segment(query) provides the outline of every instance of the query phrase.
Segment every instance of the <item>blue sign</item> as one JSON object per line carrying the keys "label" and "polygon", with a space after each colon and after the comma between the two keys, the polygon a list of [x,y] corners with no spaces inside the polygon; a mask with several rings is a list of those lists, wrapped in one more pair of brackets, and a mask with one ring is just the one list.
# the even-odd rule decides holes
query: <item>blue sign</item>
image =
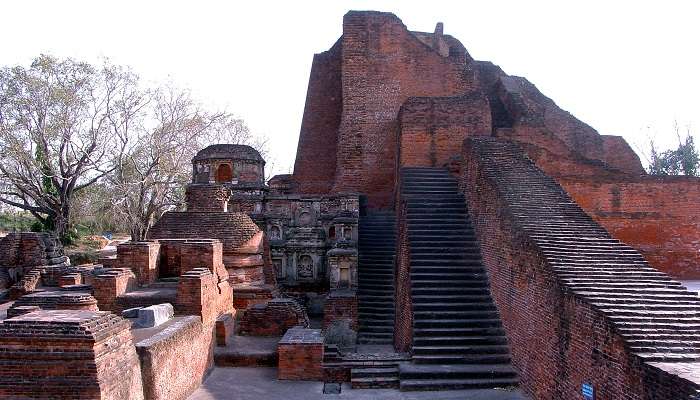
{"label": "blue sign", "polygon": [[593,385],[589,383],[583,383],[582,386],[582,393],[585,399],[588,400],[594,400],[595,398]]}

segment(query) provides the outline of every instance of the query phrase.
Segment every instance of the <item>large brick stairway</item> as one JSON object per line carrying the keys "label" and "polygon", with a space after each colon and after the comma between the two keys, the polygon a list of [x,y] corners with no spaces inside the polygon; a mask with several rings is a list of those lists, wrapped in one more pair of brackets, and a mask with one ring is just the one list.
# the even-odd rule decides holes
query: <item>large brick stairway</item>
{"label": "large brick stairway", "polygon": [[467,213],[464,196],[460,193],[456,181],[446,170],[437,168],[403,168],[402,173],[402,197],[406,202],[406,219],[410,253],[410,269],[413,315],[413,362],[400,366],[400,390],[434,390],[506,387],[518,385],[517,373],[511,365],[508,346],[498,313],[490,295],[488,278],[481,259],[480,249]]}
{"label": "large brick stairway", "polygon": [[394,292],[393,279],[396,234],[395,219],[393,212],[374,212],[360,217],[359,230],[358,297],[359,301],[358,307],[359,321],[358,344],[392,344],[393,340],[394,315]]}
{"label": "large brick stairway", "polygon": [[480,158],[485,177],[495,183],[509,203],[509,210],[524,233],[530,237],[543,253],[557,277],[566,288],[592,305],[609,319],[626,342],[629,350],[646,361],[673,362],[696,362],[700,360],[700,299],[666,274],[652,268],[636,250],[610,236],[608,232],[589,217],[568,195],[555,180],[546,175],[522,154],[522,150],[512,143],[489,139],[472,140],[472,145]]}

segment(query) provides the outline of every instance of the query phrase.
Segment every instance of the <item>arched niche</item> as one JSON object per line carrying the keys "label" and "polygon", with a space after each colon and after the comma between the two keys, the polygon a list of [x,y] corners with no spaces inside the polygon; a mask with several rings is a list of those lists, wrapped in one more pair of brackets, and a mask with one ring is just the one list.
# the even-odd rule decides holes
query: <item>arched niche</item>
{"label": "arched niche", "polygon": [[216,183],[228,183],[232,181],[233,175],[233,170],[229,164],[220,164],[217,169],[215,179]]}

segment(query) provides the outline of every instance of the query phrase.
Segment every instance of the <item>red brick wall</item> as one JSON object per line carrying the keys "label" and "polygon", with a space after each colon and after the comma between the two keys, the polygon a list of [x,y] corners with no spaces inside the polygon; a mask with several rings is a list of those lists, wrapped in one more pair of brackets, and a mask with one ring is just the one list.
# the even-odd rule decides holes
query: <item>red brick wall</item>
{"label": "red brick wall", "polygon": [[400,166],[404,167],[425,166],[441,166],[447,163],[453,157],[460,155],[462,143],[466,137],[476,135],[491,135],[492,126],[491,113],[488,101],[480,91],[474,91],[460,96],[435,98],[410,98],[402,105],[399,117],[400,130],[399,137]]}
{"label": "red brick wall", "polygon": [[211,325],[203,325],[199,317],[189,316],[176,319],[163,331],[137,343],[136,348],[141,365],[141,373],[145,398],[153,400],[175,400],[186,399],[191,393],[197,389],[213,366],[213,330]]}
{"label": "red brick wall", "polygon": [[243,314],[239,321],[238,327],[240,335],[263,336],[282,336],[290,328],[297,326],[308,327],[309,323],[308,317],[303,307],[291,299],[285,298],[277,298],[262,304],[257,304],[247,309]]}
{"label": "red brick wall", "polygon": [[505,106],[513,122],[513,128],[519,135],[527,140],[537,140],[540,135],[548,136],[552,135],[563,142],[568,148],[591,160],[598,160],[606,162],[611,166],[632,174],[639,174],[644,172],[638,157],[635,153],[621,138],[600,136],[597,131],[568,112],[560,108],[550,99],[543,94],[531,83],[526,78],[502,75],[496,85],[500,100]]}
{"label": "red brick wall", "polygon": [[191,184],[186,187],[186,202],[188,211],[209,212],[223,212],[227,206],[228,201],[231,196],[231,191],[222,185],[216,184]]}
{"label": "red brick wall", "polygon": [[639,250],[653,266],[679,279],[700,279],[700,253],[697,248],[700,241],[700,179],[685,177],[647,177],[643,178],[620,180],[606,180],[598,179],[582,180],[562,178],[559,182],[576,202],[590,215],[615,237]]}
{"label": "red brick wall", "polygon": [[326,193],[330,191],[335,180],[338,130],[340,124],[342,109],[341,74],[341,42],[340,40],[329,50],[314,56],[310,75],[305,107],[299,139],[296,159],[294,169],[294,181],[299,184],[298,189],[303,193]]}

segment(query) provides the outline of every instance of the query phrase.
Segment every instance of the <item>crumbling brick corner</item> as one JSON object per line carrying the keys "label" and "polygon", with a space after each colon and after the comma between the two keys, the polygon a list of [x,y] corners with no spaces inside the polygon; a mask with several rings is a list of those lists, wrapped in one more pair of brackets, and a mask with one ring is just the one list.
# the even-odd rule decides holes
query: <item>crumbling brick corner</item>
{"label": "crumbling brick corner", "polygon": [[116,312],[121,312],[120,306],[117,303],[117,298],[136,286],[136,277],[132,270],[127,268],[114,268],[101,273],[93,278],[93,295],[97,300],[99,309]]}

